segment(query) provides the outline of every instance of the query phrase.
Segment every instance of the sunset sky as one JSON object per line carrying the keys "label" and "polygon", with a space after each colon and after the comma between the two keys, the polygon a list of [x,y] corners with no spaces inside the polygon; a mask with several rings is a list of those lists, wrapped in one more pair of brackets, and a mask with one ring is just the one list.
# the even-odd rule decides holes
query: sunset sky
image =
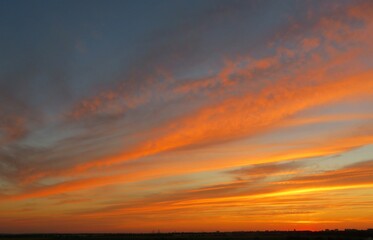
{"label": "sunset sky", "polygon": [[164,0],[103,1],[80,0],[49,1],[45,0],[0,0],[0,233],[71,232],[132,232],[275,230],[308,230],[356,228],[360,229],[373,228],[373,1],[305,1]]}

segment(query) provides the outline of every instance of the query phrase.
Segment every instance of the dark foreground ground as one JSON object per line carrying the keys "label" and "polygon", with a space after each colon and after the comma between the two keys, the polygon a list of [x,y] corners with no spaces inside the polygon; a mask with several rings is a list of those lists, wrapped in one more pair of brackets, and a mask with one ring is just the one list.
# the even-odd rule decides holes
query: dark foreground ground
{"label": "dark foreground ground", "polygon": [[321,240],[373,240],[373,229],[371,230],[334,231],[322,231],[318,232],[304,231],[272,231],[250,232],[224,232],[202,233],[167,233],[145,234],[24,234],[20,235],[10,234],[0,234],[0,240],[50,240],[54,239],[61,240],[69,239],[86,240],[102,240],[106,239],[113,240],[121,239],[136,240],[148,240],[152,239],[159,240],[184,240],[188,239],[199,240],[247,240]]}

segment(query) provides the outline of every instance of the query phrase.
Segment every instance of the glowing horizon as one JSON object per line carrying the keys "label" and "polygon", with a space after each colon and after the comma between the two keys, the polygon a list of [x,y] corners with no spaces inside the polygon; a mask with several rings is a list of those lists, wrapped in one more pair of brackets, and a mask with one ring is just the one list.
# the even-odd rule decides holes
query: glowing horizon
{"label": "glowing horizon", "polygon": [[0,23],[2,31],[0,67],[0,233],[85,232],[137,232],[281,230],[366,229],[373,226],[373,2],[365,1],[195,1],[65,1],[57,2],[0,0]]}

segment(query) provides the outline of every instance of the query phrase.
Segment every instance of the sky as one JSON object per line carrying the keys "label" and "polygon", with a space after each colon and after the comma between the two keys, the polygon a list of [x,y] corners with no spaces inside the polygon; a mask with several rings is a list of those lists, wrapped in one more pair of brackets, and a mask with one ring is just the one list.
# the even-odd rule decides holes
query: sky
{"label": "sky", "polygon": [[172,0],[94,1],[0,0],[0,233],[111,232],[282,230],[362,229],[373,228],[373,1],[303,1]]}

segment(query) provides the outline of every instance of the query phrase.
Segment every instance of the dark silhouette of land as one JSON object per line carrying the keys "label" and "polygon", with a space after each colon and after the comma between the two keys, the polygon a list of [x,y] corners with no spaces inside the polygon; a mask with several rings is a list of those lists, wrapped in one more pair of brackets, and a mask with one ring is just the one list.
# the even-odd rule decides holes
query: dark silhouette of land
{"label": "dark silhouette of land", "polygon": [[55,239],[62,240],[69,239],[92,240],[102,240],[106,239],[111,240],[123,239],[134,240],[148,240],[152,239],[161,240],[184,240],[188,239],[199,240],[207,240],[211,239],[224,240],[373,240],[373,229],[363,230],[346,229],[342,231],[336,230],[312,231],[261,231],[239,232],[212,232],[186,233],[182,232],[168,233],[145,233],[141,234],[130,233],[112,234],[108,233],[98,234],[83,234],[85,233],[77,234],[0,234],[0,240],[50,240]]}

